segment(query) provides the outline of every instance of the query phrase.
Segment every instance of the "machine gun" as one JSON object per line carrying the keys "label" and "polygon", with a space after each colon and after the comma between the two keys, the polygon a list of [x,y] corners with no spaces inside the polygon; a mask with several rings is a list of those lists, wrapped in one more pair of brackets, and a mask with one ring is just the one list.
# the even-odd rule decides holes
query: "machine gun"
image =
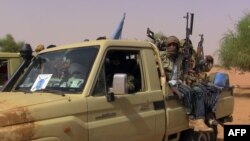
{"label": "machine gun", "polygon": [[165,44],[164,46],[163,42],[164,44],[163,39],[158,38],[157,40],[155,37],[155,36],[154,32],[149,29],[151,28],[147,28],[147,35],[151,40],[152,38],[153,43],[157,46],[160,51],[164,51],[165,49]]}
{"label": "machine gun", "polygon": [[189,14],[188,12],[186,16],[183,17],[186,19],[186,36],[184,46],[184,60],[183,65],[184,73],[184,77],[188,75],[190,68],[190,61],[192,54],[192,44],[189,36],[192,35],[193,25],[194,14],[192,12],[191,15],[190,26],[189,23]]}

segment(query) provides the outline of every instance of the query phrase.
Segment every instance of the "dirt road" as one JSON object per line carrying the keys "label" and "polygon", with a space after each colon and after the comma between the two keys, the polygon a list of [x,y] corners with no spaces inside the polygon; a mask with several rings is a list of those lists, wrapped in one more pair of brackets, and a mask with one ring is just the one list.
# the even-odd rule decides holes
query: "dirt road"
{"label": "dirt road", "polygon": [[[250,125],[250,90],[242,89],[236,89],[235,92],[235,103],[233,117],[233,122],[231,123],[226,123],[229,124],[239,124]],[[224,141],[224,130],[220,125],[218,128],[218,141]]]}
{"label": "dirt road", "polygon": [[[227,123],[230,124],[246,124],[250,125],[250,72],[244,72],[234,68],[227,70],[223,68],[219,67],[215,67],[208,73],[219,72],[223,72],[229,74],[230,85],[236,87],[234,90],[235,100],[234,111],[233,115],[233,119],[234,119],[232,123]],[[223,141],[224,139],[224,129],[220,126],[218,126],[218,141]]]}

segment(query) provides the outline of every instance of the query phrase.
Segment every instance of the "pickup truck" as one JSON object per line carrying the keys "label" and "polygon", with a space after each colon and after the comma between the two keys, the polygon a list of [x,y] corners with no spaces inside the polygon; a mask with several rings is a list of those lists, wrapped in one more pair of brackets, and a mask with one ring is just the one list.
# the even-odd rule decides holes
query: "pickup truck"
{"label": "pickup truck", "polygon": [[0,90],[1,88],[4,84],[12,75],[21,63],[21,58],[19,53],[0,52]]}
{"label": "pickup truck", "polygon": [[[166,82],[164,71],[162,67],[158,49],[154,44],[147,42],[123,40],[98,40],[59,46],[41,51],[38,55],[32,58],[30,54],[31,47],[27,45],[21,51],[24,55],[24,62],[29,62],[23,67],[21,66],[16,75],[4,87],[0,95],[0,141],[110,141],[174,141],[183,140],[185,141],[216,140],[217,130],[215,125],[213,133],[194,132],[189,128],[185,108],[177,96],[170,94],[170,90]],[[110,61],[109,56],[111,52],[124,52],[124,57],[123,64],[134,77],[136,83],[134,92],[128,92],[128,76],[127,72],[115,73],[113,77],[113,82],[110,87],[107,83],[107,72],[110,71],[109,65]],[[217,107],[216,118],[221,122],[228,122],[232,116],[234,105],[234,100],[232,88],[225,88],[221,93]],[[71,65],[75,67],[70,68],[70,65],[76,63],[81,65]]]}

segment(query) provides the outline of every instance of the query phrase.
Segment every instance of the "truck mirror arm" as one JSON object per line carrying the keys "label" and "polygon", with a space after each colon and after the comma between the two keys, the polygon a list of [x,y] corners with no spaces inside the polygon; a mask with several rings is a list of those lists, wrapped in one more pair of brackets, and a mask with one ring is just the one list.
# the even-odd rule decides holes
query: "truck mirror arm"
{"label": "truck mirror arm", "polygon": [[111,102],[115,101],[115,97],[113,92],[108,92],[106,96],[107,100],[107,102]]}

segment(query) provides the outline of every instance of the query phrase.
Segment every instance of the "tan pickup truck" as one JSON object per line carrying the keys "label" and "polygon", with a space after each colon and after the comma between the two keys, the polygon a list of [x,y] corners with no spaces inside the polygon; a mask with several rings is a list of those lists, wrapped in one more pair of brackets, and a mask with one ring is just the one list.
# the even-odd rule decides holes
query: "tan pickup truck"
{"label": "tan pickup truck", "polygon": [[[180,100],[175,96],[169,94],[164,73],[159,55],[159,52],[156,46],[150,43],[146,42],[115,40],[100,40],[72,44],[44,50],[34,57],[27,68],[23,69],[21,74],[4,88],[0,94],[0,140],[3,141],[108,141],[176,141],[180,140],[191,141],[212,141],[216,140],[216,127],[214,133],[205,133],[193,132],[188,126],[188,120],[183,106]],[[216,116],[222,123],[228,120],[231,116],[233,112],[234,100],[232,88],[228,88],[223,90],[218,103]],[[110,53],[123,52],[124,57],[123,62],[124,67],[129,73],[121,72],[114,75],[112,85],[108,84],[108,75],[110,71]],[[135,82],[134,91],[128,92],[128,73],[133,74]]]}
{"label": "tan pickup truck", "polygon": [[21,62],[21,58],[19,53],[12,53],[0,52],[0,90],[1,88],[4,84],[11,76],[15,71],[17,69]]}

